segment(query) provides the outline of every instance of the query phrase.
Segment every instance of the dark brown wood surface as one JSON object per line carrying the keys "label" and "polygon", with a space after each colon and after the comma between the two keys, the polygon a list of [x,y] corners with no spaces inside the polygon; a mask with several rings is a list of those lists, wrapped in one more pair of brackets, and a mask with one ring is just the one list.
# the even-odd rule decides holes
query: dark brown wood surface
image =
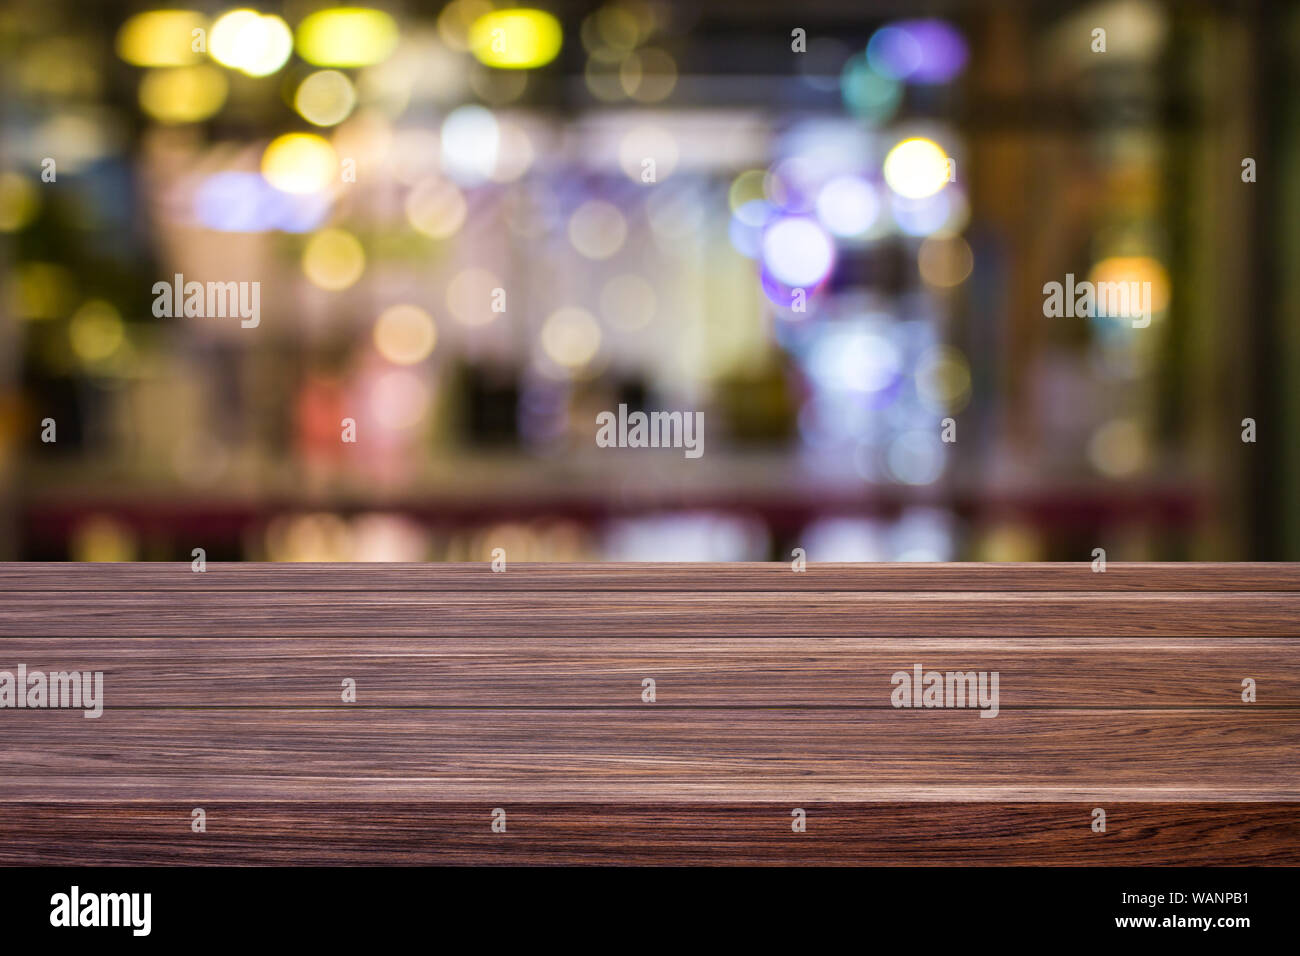
{"label": "dark brown wood surface", "polygon": [[[103,671],[105,712],[94,720],[76,710],[0,709],[0,863],[574,863],[1300,863],[1300,565],[1111,565],[1104,574],[1080,565],[808,565],[687,565],[513,566],[498,574],[485,565],[207,565],[0,565],[0,669]],[[978,709],[894,709],[890,676],[918,664],[928,671],[998,671],[999,715],[983,719]],[[208,832],[191,832],[190,810],[208,812]],[[794,807],[808,811],[807,832],[790,829]],[[492,809],[507,811],[506,833],[491,831]],[[1106,833],[1090,828],[1095,807],[1107,811]],[[343,680],[356,681],[356,703],[342,700]],[[1257,700],[1242,701],[1243,679],[1254,680]],[[642,700],[643,679],[655,680],[655,701]]]}

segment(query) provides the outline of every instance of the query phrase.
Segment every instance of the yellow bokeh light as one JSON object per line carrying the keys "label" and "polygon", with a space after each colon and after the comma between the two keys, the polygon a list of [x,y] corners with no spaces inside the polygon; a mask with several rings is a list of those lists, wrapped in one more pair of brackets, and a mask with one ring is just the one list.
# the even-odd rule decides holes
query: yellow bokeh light
{"label": "yellow bokeh light", "polygon": [[251,9],[238,9],[225,14],[213,24],[209,44],[210,56],[221,64],[251,76],[265,76],[275,72],[283,66],[292,51],[292,35],[285,21],[273,14],[262,15]]}
{"label": "yellow bokeh light", "polygon": [[1153,315],[1165,311],[1169,305],[1171,288],[1168,272],[1158,260],[1148,256],[1115,256],[1102,259],[1094,265],[1088,277],[1094,284],[1107,283],[1138,283],[1140,289],[1142,283],[1150,283],[1150,308]]}
{"label": "yellow bokeh light", "polygon": [[938,144],[926,138],[917,137],[904,140],[895,145],[886,156],[883,169],[884,178],[892,190],[899,195],[911,199],[920,199],[936,194],[948,184],[949,176],[947,156]]}
{"label": "yellow bokeh light", "polygon": [[1147,466],[1150,451],[1146,430],[1135,420],[1119,418],[1102,425],[1091,437],[1088,444],[1088,457],[1095,468],[1103,474],[1113,478],[1127,477],[1142,470]]}
{"label": "yellow bokeh light", "polygon": [[72,348],[79,358],[87,362],[97,362],[112,356],[122,345],[125,335],[123,323],[117,310],[109,303],[102,300],[88,300],[74,314],[69,325],[69,336]]}
{"label": "yellow bokeh light", "polygon": [[24,319],[37,320],[47,320],[66,315],[72,306],[74,290],[77,283],[75,274],[65,266],[53,263],[38,261],[24,261],[13,266],[8,291],[11,312]]}
{"label": "yellow bokeh light", "polygon": [[601,336],[597,322],[586,310],[575,307],[563,307],[550,315],[541,328],[540,341],[543,351],[556,364],[567,369],[577,369],[589,363],[596,355],[600,348]]}
{"label": "yellow bokeh light", "polygon": [[160,122],[171,124],[199,122],[216,114],[225,103],[228,91],[227,80],[220,70],[206,65],[150,70],[142,79],[139,91],[139,100],[142,110],[150,117]]}
{"label": "yellow bokeh light", "polygon": [[310,122],[318,126],[331,126],[339,124],[350,115],[357,101],[356,93],[352,83],[346,75],[335,70],[323,70],[310,75],[299,85],[293,103],[297,112]]}
{"label": "yellow bokeh light", "polygon": [[428,357],[434,349],[437,341],[437,330],[433,320],[422,308],[409,304],[398,304],[388,308],[379,317],[374,327],[373,338],[377,349],[384,358],[396,364],[405,365],[417,363]]}
{"label": "yellow bokeh light", "polygon": [[640,102],[649,103],[662,101],[672,93],[677,81],[677,65],[672,56],[665,51],[654,48],[647,48],[632,53],[622,60],[619,71],[620,82],[626,95]]}
{"label": "yellow bokeh light", "polygon": [[105,515],[94,515],[79,524],[73,533],[69,546],[71,559],[80,562],[128,562],[138,559],[138,542],[135,534],[127,524],[115,518]]}
{"label": "yellow bokeh light", "polygon": [[342,229],[330,228],[316,233],[307,241],[302,258],[302,267],[307,278],[317,287],[330,291],[339,291],[354,285],[364,272],[366,259],[362,245],[353,235]]}
{"label": "yellow bokeh light", "polygon": [[39,207],[39,195],[33,183],[27,177],[15,172],[8,171],[0,173],[0,232],[15,232],[24,228],[33,220]]}
{"label": "yellow bokeh light", "polygon": [[919,359],[914,376],[917,392],[923,404],[934,411],[946,413],[961,411],[969,402],[971,391],[971,374],[969,364],[962,352],[950,346],[937,346],[926,351]]}
{"label": "yellow bokeh light", "polygon": [[461,192],[454,183],[440,177],[433,177],[416,185],[409,194],[405,206],[406,216],[414,229],[432,238],[445,239],[459,230],[467,215],[467,204]]}
{"label": "yellow bokeh light", "polygon": [[263,155],[261,167],[264,178],[274,187],[284,192],[299,194],[316,192],[324,189],[334,181],[338,174],[338,158],[329,142],[314,134],[292,133],[280,136],[270,143]]}
{"label": "yellow bokeh light", "polygon": [[155,67],[184,65],[197,62],[202,54],[195,50],[196,40],[194,31],[206,29],[208,21],[201,13],[188,10],[155,10],[134,15],[124,23],[117,34],[116,45],[118,55],[125,61],[134,65]]}
{"label": "yellow bokeh light", "polygon": [[928,237],[922,244],[918,252],[918,269],[924,281],[933,287],[946,288],[957,286],[968,278],[973,268],[973,254],[969,245],[961,236]]}
{"label": "yellow bokeh light", "polygon": [[302,58],[317,66],[350,67],[369,66],[386,60],[395,49],[399,36],[397,24],[389,14],[379,10],[357,7],[341,7],[322,10],[308,16],[298,26],[296,37],[297,51]]}
{"label": "yellow bokeh light", "polygon": [[487,66],[506,69],[525,69],[539,67],[553,60],[558,54],[562,44],[562,31],[559,21],[552,15],[540,10],[517,8],[486,13],[474,21],[469,31],[469,46],[475,57]]}

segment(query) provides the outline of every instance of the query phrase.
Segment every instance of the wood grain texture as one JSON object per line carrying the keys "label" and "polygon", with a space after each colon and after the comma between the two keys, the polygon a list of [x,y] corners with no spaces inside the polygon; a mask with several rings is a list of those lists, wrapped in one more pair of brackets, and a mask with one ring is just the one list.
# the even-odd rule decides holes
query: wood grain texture
{"label": "wood grain texture", "polygon": [[[187,565],[0,565],[0,668],[103,671],[105,712],[91,721],[78,710],[0,709],[0,862],[187,863],[924,863],[1300,863],[1300,565],[1111,565],[1103,575],[1083,564],[811,566],[800,575],[783,565],[525,566],[494,574],[486,565],[211,565],[200,575]],[[890,706],[891,674],[919,663],[927,670],[1000,673],[999,716],[987,720],[975,709],[897,710]],[[189,832],[190,808],[211,810],[208,834]],[[791,807],[809,809],[808,833],[790,833]],[[509,808],[508,833],[490,831],[491,808]],[[1108,833],[1088,829],[1092,807],[1108,809]],[[342,679],[357,681],[357,703],[340,700]],[[1241,701],[1242,678],[1256,681],[1258,701]],[[656,701],[641,701],[643,678],[655,678]]]}
{"label": "wood grain texture", "polygon": [[[928,671],[999,671],[1001,708],[1239,708],[1242,677],[1255,678],[1262,707],[1300,706],[1300,638],[1018,638],[969,640],[946,638],[554,638],[172,638],[10,638],[0,644],[8,658],[47,671],[78,669],[104,672],[110,708],[185,707],[502,707],[641,707],[642,679],[656,679],[656,707],[887,707],[892,675],[921,661]],[[339,687],[345,676],[357,681],[357,703],[344,704]]]}
{"label": "wood grain texture", "polygon": [[903,799],[962,800],[1300,800],[1300,710],[1239,707],[1237,711],[1005,711],[990,720],[971,710],[664,709],[646,705],[641,709],[525,709],[111,710],[95,721],[75,711],[15,711],[5,714],[6,737],[0,753],[0,800],[87,800],[104,793],[122,799],[202,801],[216,799],[290,800],[310,792],[335,800],[620,801],[862,801]]}
{"label": "wood grain texture", "polygon": [[0,591],[419,591],[581,591],[1028,591],[1300,591],[1300,563],[1151,563],[1109,562],[1105,573],[1093,572],[1091,563],[808,563],[805,573],[793,573],[788,563],[768,562],[647,564],[643,563],[563,564],[510,563],[505,573],[494,573],[487,562],[425,564],[377,563],[326,564],[308,563],[209,562],[205,573],[194,573],[189,562],[119,563],[62,563],[0,563]]}
{"label": "wood grain texture", "polygon": [[807,832],[792,833],[789,804],[508,804],[506,833],[491,832],[491,806],[475,804],[348,804],[308,801],[292,803],[211,802],[206,805],[207,833],[191,832],[191,804],[115,802],[0,804],[0,865],[321,865],[826,865],[1249,866],[1294,864],[1300,851],[1300,803],[1120,803],[1108,807],[1107,833],[1091,832],[1091,805],[1076,803],[949,803],[805,804]]}
{"label": "wood grain texture", "polygon": [[881,592],[669,592],[605,591],[597,596],[573,592],[439,593],[429,595],[400,591],[366,594],[335,592],[165,592],[143,591],[58,593],[8,591],[0,636],[285,636],[447,636],[519,637],[537,635],[576,636],[727,636],[772,637],[919,636],[990,637],[1035,636],[1300,636],[1300,592]]}

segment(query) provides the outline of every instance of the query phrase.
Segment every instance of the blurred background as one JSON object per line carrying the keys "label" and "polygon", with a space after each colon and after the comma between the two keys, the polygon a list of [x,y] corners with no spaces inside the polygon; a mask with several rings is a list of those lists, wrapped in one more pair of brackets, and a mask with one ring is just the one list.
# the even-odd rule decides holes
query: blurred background
{"label": "blurred background", "polygon": [[[1300,9],[1267,2],[775,2],[398,2],[349,7],[302,0],[258,4],[2,0],[0,17],[0,560],[188,560],[197,546],[212,560],[487,560],[497,547],[511,560],[787,560],[797,547],[811,560],[1092,560],[1245,560],[1300,559],[1300,273],[1300,106],[1294,74]],[[1043,285],[1066,278],[1150,282],[1154,319],[1142,330],[1123,317],[1044,318]],[[704,452],[596,447],[596,415],[618,409],[704,412]],[[154,284],[186,281],[259,284],[261,320],[156,314]]]}

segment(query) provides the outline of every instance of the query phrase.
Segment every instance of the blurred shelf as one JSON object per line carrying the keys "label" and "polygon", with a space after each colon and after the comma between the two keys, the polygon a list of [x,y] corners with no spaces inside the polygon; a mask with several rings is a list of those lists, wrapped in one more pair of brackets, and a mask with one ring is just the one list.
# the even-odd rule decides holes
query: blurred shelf
{"label": "blurred shelf", "polygon": [[610,455],[598,469],[591,458],[537,459],[518,456],[460,459],[396,482],[353,476],[316,481],[285,467],[263,477],[231,476],[204,488],[121,475],[108,476],[67,469],[29,470],[12,491],[21,522],[43,535],[63,535],[87,516],[108,513],[143,530],[232,532],[282,514],[318,511],[348,514],[382,512],[403,514],[431,526],[461,526],[549,518],[598,523],[607,519],[672,511],[705,511],[760,516],[773,530],[796,530],[815,518],[829,516],[895,517],[912,507],[940,508],[971,524],[1017,521],[1043,527],[1083,528],[1119,524],[1177,527],[1204,517],[1211,503],[1209,489],[1184,481],[998,482],[997,486],[961,478],[924,487],[868,483],[851,475],[832,478],[813,473],[806,464],[775,456],[715,456],[687,462],[633,455]]}

